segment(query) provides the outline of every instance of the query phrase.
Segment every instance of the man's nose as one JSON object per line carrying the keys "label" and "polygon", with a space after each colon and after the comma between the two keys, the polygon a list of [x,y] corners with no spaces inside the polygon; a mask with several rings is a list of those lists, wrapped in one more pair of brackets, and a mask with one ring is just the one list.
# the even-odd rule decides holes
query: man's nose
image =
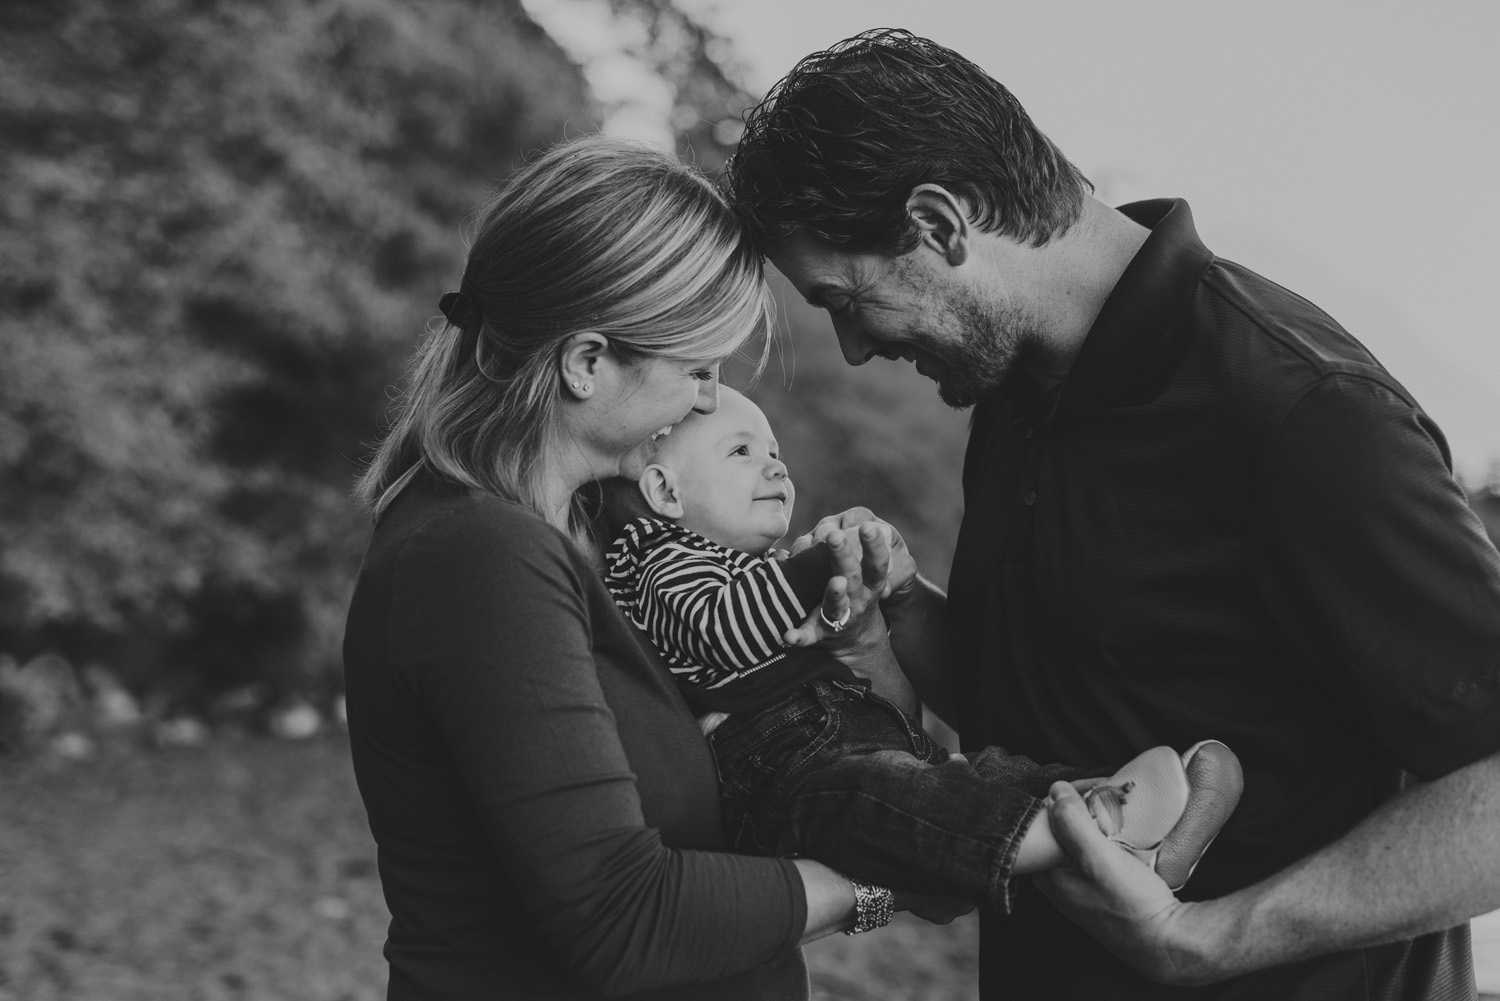
{"label": "man's nose", "polygon": [[693,410],[701,414],[713,414],[719,407],[719,391],[718,372],[715,371],[714,377],[701,383]]}
{"label": "man's nose", "polygon": [[834,329],[843,355],[847,363],[854,366],[864,365],[877,353],[877,343],[852,324],[835,318]]}

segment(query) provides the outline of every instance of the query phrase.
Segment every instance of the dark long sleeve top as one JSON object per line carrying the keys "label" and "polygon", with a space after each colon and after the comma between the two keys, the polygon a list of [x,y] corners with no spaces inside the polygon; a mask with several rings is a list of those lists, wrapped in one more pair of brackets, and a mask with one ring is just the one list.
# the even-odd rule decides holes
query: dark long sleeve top
{"label": "dark long sleeve top", "polygon": [[693,718],[650,644],[618,613],[602,581],[563,535],[519,505],[419,477],[376,526],[351,605],[344,646],[349,722],[355,770],[379,852],[379,868],[392,920],[385,952],[391,968],[390,998],[580,998],[637,993],[645,999],[805,999],[807,974],[796,944],[806,919],[804,890],[792,862],[725,854],[713,764]]}

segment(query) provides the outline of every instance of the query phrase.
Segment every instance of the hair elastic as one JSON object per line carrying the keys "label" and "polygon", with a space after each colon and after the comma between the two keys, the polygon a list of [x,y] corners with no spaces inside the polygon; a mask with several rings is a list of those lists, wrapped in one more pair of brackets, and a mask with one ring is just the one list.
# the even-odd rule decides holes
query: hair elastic
{"label": "hair elastic", "polygon": [[482,323],[482,311],[476,299],[465,291],[451,291],[444,294],[439,301],[439,308],[449,323],[461,329],[467,329],[471,323],[477,325]]}

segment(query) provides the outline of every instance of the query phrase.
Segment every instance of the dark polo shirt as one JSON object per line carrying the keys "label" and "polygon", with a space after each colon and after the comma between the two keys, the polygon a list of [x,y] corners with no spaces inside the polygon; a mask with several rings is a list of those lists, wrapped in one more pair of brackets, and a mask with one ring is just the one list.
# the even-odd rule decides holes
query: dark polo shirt
{"label": "dark polo shirt", "polygon": [[[1182,896],[1191,900],[1218,896],[1263,878],[1335,839],[1400,788],[1407,775],[1431,779],[1500,749],[1500,560],[1452,478],[1445,439],[1409,395],[1358,342],[1315,306],[1250,271],[1214,257],[1198,240],[1186,202],[1160,199],[1121,210],[1153,231],[1103,307],[1064,383],[1043,394],[1019,375],[976,407],[964,473],[966,511],[952,570],[949,602],[967,746],[999,744],[1037,760],[1110,767],[1153,745],[1221,738],[1239,754],[1246,773],[1242,802]],[[985,998],[1470,998],[1474,992],[1468,926],[1394,945],[1337,954],[1188,992],[1146,984],[1056,912],[1026,883],[1011,919],[985,914],[980,986]]]}

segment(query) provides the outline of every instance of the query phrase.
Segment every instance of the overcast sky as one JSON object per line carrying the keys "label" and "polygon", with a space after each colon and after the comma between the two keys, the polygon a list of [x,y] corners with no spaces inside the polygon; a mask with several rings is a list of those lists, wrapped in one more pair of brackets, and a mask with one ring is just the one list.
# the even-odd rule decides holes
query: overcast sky
{"label": "overcast sky", "polygon": [[[870,26],[900,26],[947,44],[977,62],[1014,92],[1037,122],[1113,203],[1163,195],[1187,198],[1209,249],[1258,271],[1322,305],[1371,348],[1446,430],[1461,469],[1476,478],[1500,455],[1500,316],[1490,294],[1500,272],[1500,107],[1500,3],[1490,0],[1439,0],[1418,4],[1363,0],[1258,0],[1231,4],[1183,0],[1051,0],[1019,4],[988,0],[681,0],[732,41],[750,87],[762,92],[802,56]],[[576,0],[547,0],[556,9],[583,10]],[[632,86],[617,67],[612,86]]]}

